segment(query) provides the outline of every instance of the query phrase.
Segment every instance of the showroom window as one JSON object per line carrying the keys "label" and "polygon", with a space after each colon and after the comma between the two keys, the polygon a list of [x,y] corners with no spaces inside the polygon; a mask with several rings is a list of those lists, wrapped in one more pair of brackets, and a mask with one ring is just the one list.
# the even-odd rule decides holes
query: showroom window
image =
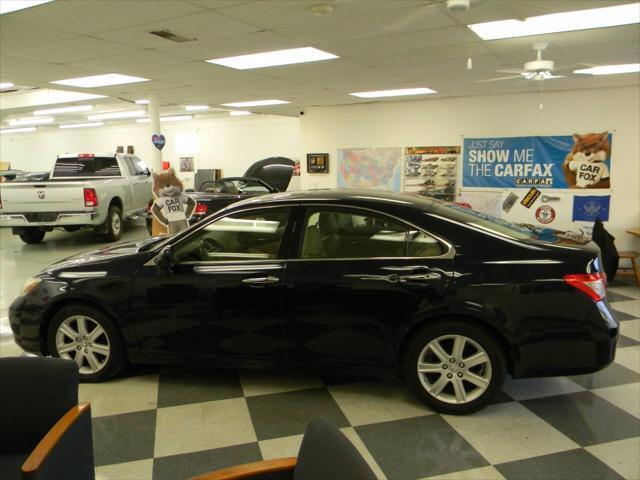
{"label": "showroom window", "polygon": [[301,258],[361,258],[384,257],[430,257],[442,255],[445,250],[444,246],[436,239],[428,234],[400,222],[385,217],[366,213],[342,211],[323,210],[310,212],[305,223]]}
{"label": "showroom window", "polygon": [[174,249],[174,259],[178,262],[189,262],[243,260],[264,260],[277,258],[284,232],[286,228],[290,212],[289,208],[278,208],[234,214],[220,219],[206,226],[187,238]]}

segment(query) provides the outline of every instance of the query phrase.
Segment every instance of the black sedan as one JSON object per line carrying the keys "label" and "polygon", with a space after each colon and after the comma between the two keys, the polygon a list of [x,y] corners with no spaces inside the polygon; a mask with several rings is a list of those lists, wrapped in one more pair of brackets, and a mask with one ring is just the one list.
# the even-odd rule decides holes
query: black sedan
{"label": "black sedan", "polygon": [[112,377],[129,362],[191,363],[249,367],[307,366],[363,375],[403,375],[421,400],[436,411],[457,414],[473,412],[490,403],[500,391],[507,372],[514,377],[580,374],[600,370],[614,359],[619,326],[605,299],[605,282],[597,246],[590,241],[517,226],[462,207],[420,197],[370,191],[322,190],[308,192],[271,194],[238,202],[175,236],[112,247],[62,260],[26,283],[23,293],[10,306],[10,321],[17,343],[29,352],[76,360],[82,380],[99,381]]}

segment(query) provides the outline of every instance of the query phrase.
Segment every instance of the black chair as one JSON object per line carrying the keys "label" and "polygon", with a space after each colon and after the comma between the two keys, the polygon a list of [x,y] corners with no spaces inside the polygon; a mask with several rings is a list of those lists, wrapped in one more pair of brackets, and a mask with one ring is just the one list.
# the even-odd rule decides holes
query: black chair
{"label": "black chair", "polygon": [[190,480],[238,480],[242,479],[269,480],[375,480],[375,475],[357,450],[338,428],[324,420],[314,420],[308,425],[297,457],[269,460],[227,468],[194,477]]}
{"label": "black chair", "polygon": [[4,480],[21,479],[53,479],[94,480],[94,468],[90,404],[78,404],[78,367],[73,361],[49,358],[13,357],[0,359],[0,383],[2,390],[0,397],[0,478]]}

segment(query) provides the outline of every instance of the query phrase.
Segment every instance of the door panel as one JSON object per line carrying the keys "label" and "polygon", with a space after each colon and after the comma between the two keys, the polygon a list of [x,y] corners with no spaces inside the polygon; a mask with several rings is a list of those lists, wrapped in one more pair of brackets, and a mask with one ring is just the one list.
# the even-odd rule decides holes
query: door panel
{"label": "door panel", "polygon": [[398,220],[356,209],[343,209],[315,207],[301,216],[300,230],[303,234],[299,258],[290,260],[285,271],[283,289],[283,308],[286,340],[291,344],[286,357],[292,361],[317,361],[328,363],[389,364],[396,361],[396,335],[402,324],[424,316],[439,305],[450,282],[453,263],[446,246],[431,236]]}

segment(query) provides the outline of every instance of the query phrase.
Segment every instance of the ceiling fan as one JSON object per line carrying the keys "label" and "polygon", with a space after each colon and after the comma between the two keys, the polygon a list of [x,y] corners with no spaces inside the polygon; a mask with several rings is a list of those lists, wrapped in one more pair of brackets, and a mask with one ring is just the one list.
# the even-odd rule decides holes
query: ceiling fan
{"label": "ceiling fan", "polygon": [[582,66],[583,64],[569,65],[557,68],[552,60],[546,60],[542,58],[542,52],[548,47],[548,43],[544,42],[537,42],[532,44],[533,50],[537,52],[536,59],[525,63],[522,70],[512,69],[506,69],[496,70],[500,73],[508,73],[513,75],[482,80],[478,80],[474,83],[482,83],[514,79],[523,79],[536,81],[540,81],[557,78],[563,78],[565,75],[556,75],[554,72],[576,68],[578,65]]}

